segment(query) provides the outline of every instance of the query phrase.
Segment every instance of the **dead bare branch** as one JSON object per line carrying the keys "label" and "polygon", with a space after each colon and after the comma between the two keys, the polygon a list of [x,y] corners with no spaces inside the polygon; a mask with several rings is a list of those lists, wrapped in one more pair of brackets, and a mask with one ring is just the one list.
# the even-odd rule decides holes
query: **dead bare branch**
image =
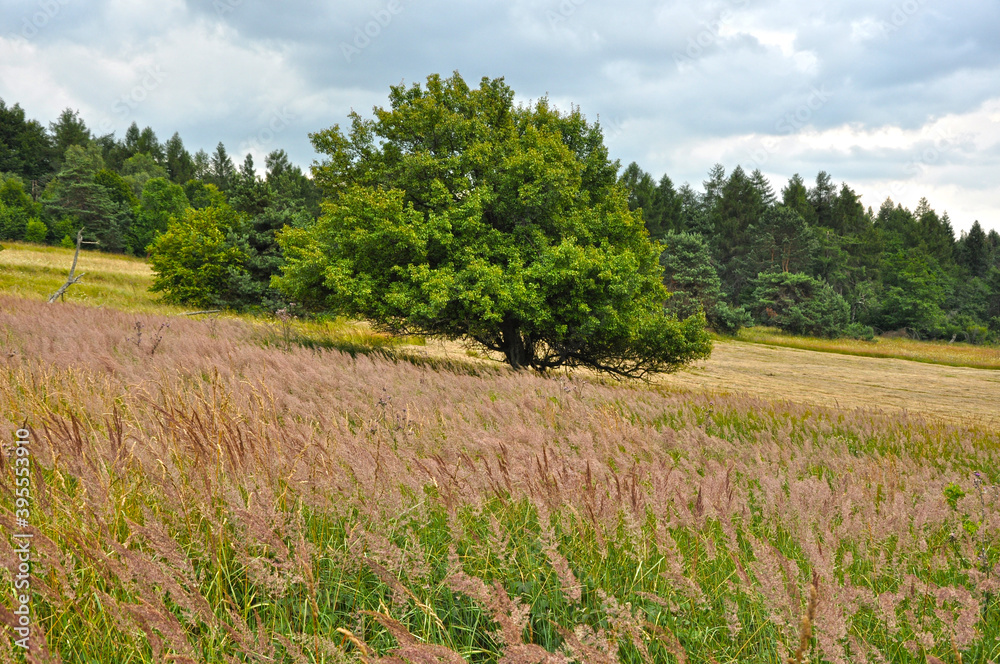
{"label": "dead bare branch", "polygon": [[[69,287],[79,282],[84,274],[78,276],[74,276],[80,250],[82,244],[84,244],[83,239],[83,228],[80,228],[77,235],[76,249],[70,271],[66,282],[54,293],[48,298],[48,303],[52,303],[58,299],[62,298]],[[86,242],[86,244],[100,244],[96,242]]]}

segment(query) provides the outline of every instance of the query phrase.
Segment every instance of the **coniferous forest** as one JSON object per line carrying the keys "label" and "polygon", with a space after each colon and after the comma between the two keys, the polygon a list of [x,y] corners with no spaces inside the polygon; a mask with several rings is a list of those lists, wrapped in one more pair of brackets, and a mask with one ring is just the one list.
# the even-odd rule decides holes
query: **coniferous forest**
{"label": "coniferous forest", "polygon": [[[887,198],[877,210],[864,207],[853,189],[822,170],[810,181],[795,173],[784,184],[774,185],[760,172],[714,165],[699,191],[686,182],[677,188],[667,174],[657,178],[632,162],[618,176],[633,210],[640,209],[650,235],[661,242],[665,283],[673,295],[667,304],[682,319],[702,309],[714,330],[727,333],[749,325],[767,325],[798,334],[866,338],[891,331],[917,338],[983,343],[1000,340],[1000,234],[984,230],[978,221],[957,237],[948,215],[923,198],[913,211]],[[167,300],[195,305],[273,311],[290,305],[271,285],[271,277],[280,273],[283,257],[275,233],[286,226],[306,228],[319,217],[320,189],[280,148],[267,155],[262,176],[249,154],[237,165],[221,141],[211,154],[200,148],[192,155],[177,132],[162,142],[152,128],[132,124],[122,137],[94,135],[78,112],[68,109],[47,126],[0,99],[0,239],[72,246],[79,230],[102,251],[148,256],[158,277],[154,286]]]}

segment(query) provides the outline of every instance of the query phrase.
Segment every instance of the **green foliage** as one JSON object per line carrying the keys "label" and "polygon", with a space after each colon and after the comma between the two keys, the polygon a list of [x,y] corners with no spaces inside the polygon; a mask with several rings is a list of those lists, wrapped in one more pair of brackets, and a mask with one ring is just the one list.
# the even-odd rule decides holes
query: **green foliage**
{"label": "green foliage", "polygon": [[665,234],[679,230],[682,226],[682,199],[675,190],[671,179],[665,175],[657,183],[650,174],[643,171],[633,161],[625,170],[618,180],[627,193],[629,209],[633,211],[641,209],[645,225],[651,237],[661,239]]}
{"label": "green foliage", "polygon": [[0,239],[5,240],[18,240],[23,239],[29,218],[26,212],[22,208],[9,207],[0,202]]}
{"label": "green foliage", "polygon": [[29,212],[33,212],[41,209],[34,202],[25,189],[24,182],[20,177],[13,173],[7,174],[0,173],[0,203],[8,207],[24,209]]}
{"label": "green foliage", "polygon": [[287,263],[274,282],[292,301],[370,319],[378,328],[457,338],[465,336],[502,355],[511,366],[545,369],[563,366],[587,366],[621,375],[639,375],[671,369],[710,352],[702,315],[680,322],[663,310],[667,294],[658,260],[659,248],[650,242],[639,215],[629,211],[598,126],[588,123],[578,110],[560,114],[544,98],[532,106],[514,106],[512,90],[499,79],[483,79],[478,90],[471,90],[457,73],[446,81],[433,74],[423,87],[392,87],[390,109],[376,109],[373,121],[352,113],[352,131],[346,136],[337,126],[312,136],[316,149],[328,157],[313,173],[328,199],[326,213],[311,228],[285,230],[280,237]]}
{"label": "green foliage", "polygon": [[885,262],[886,269],[884,279],[885,289],[881,297],[880,309],[873,322],[878,327],[885,330],[908,328],[923,332],[931,336],[941,336],[945,322],[945,314],[942,307],[949,292],[950,282],[935,259],[919,249],[910,249],[906,251],[899,251],[889,256]]}
{"label": "green foliage", "polygon": [[804,271],[809,265],[816,249],[816,240],[812,230],[798,212],[782,205],[766,208],[759,221],[749,226],[748,233],[753,237],[752,262],[757,269],[755,274],[764,271],[797,272]]}
{"label": "green foliage", "polygon": [[189,207],[187,198],[182,187],[162,177],[148,179],[142,191],[141,203],[137,217],[130,229],[130,243],[136,254],[144,254],[147,246],[160,234],[166,230],[171,219],[179,217]]}
{"label": "green foliage", "polygon": [[4,100],[0,98],[0,173],[9,172],[14,173],[26,180],[36,180],[46,177],[52,170],[58,155],[50,137],[41,123],[26,118],[24,110],[16,103],[11,107],[6,106]]}
{"label": "green foliage", "polygon": [[136,208],[139,206],[139,200],[128,181],[115,171],[105,168],[103,168],[94,175],[94,182],[105,189],[110,200],[114,203],[129,209]]}
{"label": "green foliage", "polygon": [[50,124],[50,129],[56,154],[63,155],[70,146],[85,146],[90,143],[92,136],[84,121],[79,117],[79,112],[66,107],[61,113],[57,121]]}
{"label": "green foliage", "polygon": [[125,180],[131,187],[136,197],[141,196],[143,189],[148,181],[155,178],[168,178],[168,172],[149,154],[140,152],[127,159],[124,163],[121,172]]}
{"label": "green foliage", "polygon": [[208,182],[216,186],[221,192],[228,192],[233,178],[236,174],[236,170],[232,161],[223,143],[220,141],[217,146],[215,151],[212,155],[208,164],[208,170],[204,177]]}
{"label": "green foliage", "polygon": [[165,144],[165,153],[164,164],[172,182],[182,185],[195,177],[196,169],[194,161],[190,153],[186,150],[179,134],[175,132],[171,138]]}
{"label": "green foliage", "polygon": [[[198,180],[190,180],[182,187],[160,179],[150,180],[143,195],[143,208],[139,220],[144,230],[154,236],[190,203],[195,210],[226,209],[231,217],[222,230],[226,252],[239,259],[228,266],[224,280],[218,282],[212,294],[215,305],[237,309],[275,311],[289,306],[283,296],[270,286],[272,278],[278,274],[285,258],[276,239],[277,232],[285,226],[306,227],[314,220],[304,199],[299,197],[305,190],[300,181],[301,171],[291,166],[284,154],[269,155],[270,182],[256,175],[252,157],[248,155],[240,170],[230,177],[228,197],[211,184]],[[169,291],[171,286],[167,284],[162,287]]]}
{"label": "green foliage", "polygon": [[808,223],[815,223],[816,219],[816,212],[809,200],[809,192],[800,175],[797,173],[790,178],[788,183],[782,191],[782,201],[784,206],[797,213]]}
{"label": "green foliage", "polygon": [[967,270],[972,277],[984,277],[990,266],[990,249],[988,237],[977,219],[973,224],[968,233],[963,235],[958,244],[958,252],[959,264]]}
{"label": "green foliage", "polygon": [[128,247],[125,236],[131,221],[131,211],[114,201],[112,192],[94,179],[105,166],[99,148],[93,144],[83,147],[74,145],[67,150],[62,167],[57,175],[45,190],[44,197],[46,209],[51,218],[62,221],[53,225],[53,235],[58,238],[65,234],[76,235],[76,231],[82,227],[86,229],[86,240],[99,242],[102,250],[113,252],[126,251]]}
{"label": "green foliage", "polygon": [[944,487],[943,492],[945,499],[951,509],[956,510],[958,501],[967,495],[965,491],[957,484],[953,482]]}
{"label": "green foliage", "polygon": [[753,293],[753,308],[759,322],[794,333],[830,337],[837,336],[848,323],[849,307],[844,299],[827,284],[800,273],[763,273],[756,278]]}
{"label": "green foliage", "polygon": [[171,221],[166,231],[151,242],[148,248],[150,264],[156,276],[150,291],[163,293],[165,302],[207,307],[218,306],[225,303],[231,295],[231,276],[233,272],[239,273],[244,255],[225,240],[228,234],[239,222],[237,214],[227,206],[198,209],[188,208],[180,217]]}
{"label": "green foliage", "polygon": [[853,339],[865,341],[874,341],[875,337],[875,330],[870,326],[855,322],[846,326],[842,332],[842,336]]}
{"label": "green foliage", "polygon": [[30,219],[25,226],[24,239],[26,242],[37,243],[39,244],[44,243],[48,234],[48,228],[44,223],[36,219]]}
{"label": "green foliage", "polygon": [[736,334],[740,329],[753,326],[753,315],[742,306],[734,306],[721,299],[707,315],[712,326],[717,332],[731,335]]}
{"label": "green foliage", "polygon": [[[120,140],[113,134],[95,136],[77,110],[66,109],[47,126],[26,117],[22,107],[0,101],[0,239],[24,239],[29,219],[44,221],[52,243],[85,227],[87,241],[98,241],[102,251],[141,253],[179,206],[140,205],[146,183],[162,178],[184,187],[188,204],[197,209],[228,204],[246,216],[226,240],[245,255],[246,265],[229,283],[234,306],[275,308],[285,304],[269,283],[284,258],[273,236],[282,225],[305,229],[320,213],[320,198],[331,199],[351,183],[400,189],[420,214],[440,216],[440,195],[462,196],[472,183],[490,182],[488,159],[511,165],[509,127],[521,132],[534,109],[512,109],[476,120],[474,107],[455,98],[438,109],[411,89],[395,92],[394,106],[372,122],[353,115],[350,135],[316,134],[329,161],[308,178],[280,148],[267,155],[265,179],[236,168],[224,145],[190,154],[178,132],[162,144],[153,129],[133,122]],[[579,187],[589,198],[577,207],[601,209],[602,191],[617,183],[624,190],[628,210],[639,216],[653,240],[680,233],[697,233],[706,239],[710,260],[720,282],[717,301],[698,295],[710,324],[719,332],[748,323],[745,307],[753,308],[754,281],[760,272],[798,272],[827,283],[848,302],[856,334],[905,328],[912,336],[989,343],[1000,341],[1000,235],[976,222],[956,240],[948,213],[938,214],[924,198],[912,211],[888,199],[874,213],[845,182],[838,187],[829,172],[819,171],[812,186],[796,173],[777,195],[764,173],[713,165],[700,193],[685,182],[676,188],[666,173],[657,179],[634,162],[618,173],[618,164],[609,160],[599,128],[576,111],[535,125],[533,131],[560,131],[565,149],[580,161]],[[533,206],[525,220],[557,210],[562,203],[537,206],[545,187],[532,189],[538,174],[521,168],[525,189],[508,182],[483,200],[483,211],[495,218],[515,219]],[[693,311],[691,298],[676,294],[667,305],[677,312]],[[495,145],[472,160],[447,150]],[[549,153],[535,163],[543,171],[560,157]],[[404,134],[411,125],[425,135],[415,139]],[[463,118],[462,133],[452,134],[456,116]]]}
{"label": "green foliage", "polygon": [[21,208],[12,208],[0,203],[0,240],[19,240],[24,239],[24,232],[28,222],[28,216]]}
{"label": "green foliage", "polygon": [[17,240],[24,238],[28,221],[41,215],[41,206],[34,202],[26,192],[21,178],[14,174],[0,174],[0,239]]}
{"label": "green foliage", "polygon": [[192,208],[200,209],[208,207],[217,207],[226,204],[227,200],[225,195],[213,184],[196,179],[185,182],[184,189],[184,193]]}
{"label": "green foliage", "polygon": [[703,312],[712,328],[719,333],[734,334],[742,327],[752,325],[752,316],[741,306],[730,306],[722,297],[719,278],[712,263],[708,245],[700,234],[670,232],[663,237],[664,250],[660,257],[660,261],[664,268],[664,282],[671,295],[666,305],[666,309],[681,319]]}
{"label": "green foliage", "polygon": [[314,218],[319,216],[320,193],[312,181],[304,175],[299,167],[291,164],[284,150],[274,150],[266,157],[266,181],[271,193],[273,204],[280,209],[291,209],[304,211]]}

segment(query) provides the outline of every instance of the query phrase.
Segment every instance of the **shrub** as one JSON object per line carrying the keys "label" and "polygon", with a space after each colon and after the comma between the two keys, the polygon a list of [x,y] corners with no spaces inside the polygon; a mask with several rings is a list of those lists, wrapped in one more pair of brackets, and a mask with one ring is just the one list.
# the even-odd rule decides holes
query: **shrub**
{"label": "shrub", "polygon": [[30,219],[25,226],[24,239],[26,242],[37,243],[39,244],[44,243],[48,234],[48,229],[44,223],[36,219]]}
{"label": "shrub", "polygon": [[831,337],[837,336],[848,323],[849,309],[847,302],[826,283],[803,273],[761,273],[755,281],[756,286],[753,292],[753,308],[759,322],[797,334]]}
{"label": "shrub", "polygon": [[842,336],[849,338],[867,341],[874,341],[875,337],[874,329],[870,326],[855,322],[850,324],[844,328]]}
{"label": "shrub", "polygon": [[148,247],[152,269],[156,274],[151,291],[164,293],[166,302],[191,304],[197,306],[217,306],[226,301],[234,273],[238,273],[243,259],[242,253],[227,242],[225,238],[237,222],[237,216],[229,206],[198,209],[188,208],[181,218],[171,222],[166,232],[156,238]]}
{"label": "shrub", "polygon": [[6,206],[0,201],[0,239],[9,240],[18,240],[23,239],[28,219],[28,216],[23,209],[10,207]]}
{"label": "shrub", "polygon": [[741,328],[753,326],[753,318],[749,312],[742,306],[735,307],[723,301],[721,301],[716,304],[708,315],[708,319],[713,328],[719,333],[728,334],[734,334]]}

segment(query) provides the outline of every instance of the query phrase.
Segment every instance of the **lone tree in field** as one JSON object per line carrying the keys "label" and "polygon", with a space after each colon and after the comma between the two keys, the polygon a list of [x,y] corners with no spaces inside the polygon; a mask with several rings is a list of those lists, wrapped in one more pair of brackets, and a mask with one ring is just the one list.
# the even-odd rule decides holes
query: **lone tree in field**
{"label": "lone tree in field", "polygon": [[286,229],[280,238],[287,264],[273,283],[295,301],[311,308],[367,318],[380,330],[455,338],[466,337],[503,356],[512,367],[542,370],[565,366],[581,366],[631,378],[675,369],[691,360],[707,357],[711,348],[702,314],[679,321],[663,309],[669,295],[662,282],[659,245],[649,239],[639,212],[629,212],[625,194],[617,184],[618,163],[609,161],[599,125],[588,123],[578,109],[562,114],[543,98],[533,105],[513,105],[514,92],[500,79],[486,79],[473,91],[457,73],[447,80],[432,74],[425,85],[391,87],[390,108],[375,108],[373,120],[352,112],[349,134],[336,127],[311,135],[315,148],[327,158],[312,169],[326,199],[323,216],[311,227]]}

